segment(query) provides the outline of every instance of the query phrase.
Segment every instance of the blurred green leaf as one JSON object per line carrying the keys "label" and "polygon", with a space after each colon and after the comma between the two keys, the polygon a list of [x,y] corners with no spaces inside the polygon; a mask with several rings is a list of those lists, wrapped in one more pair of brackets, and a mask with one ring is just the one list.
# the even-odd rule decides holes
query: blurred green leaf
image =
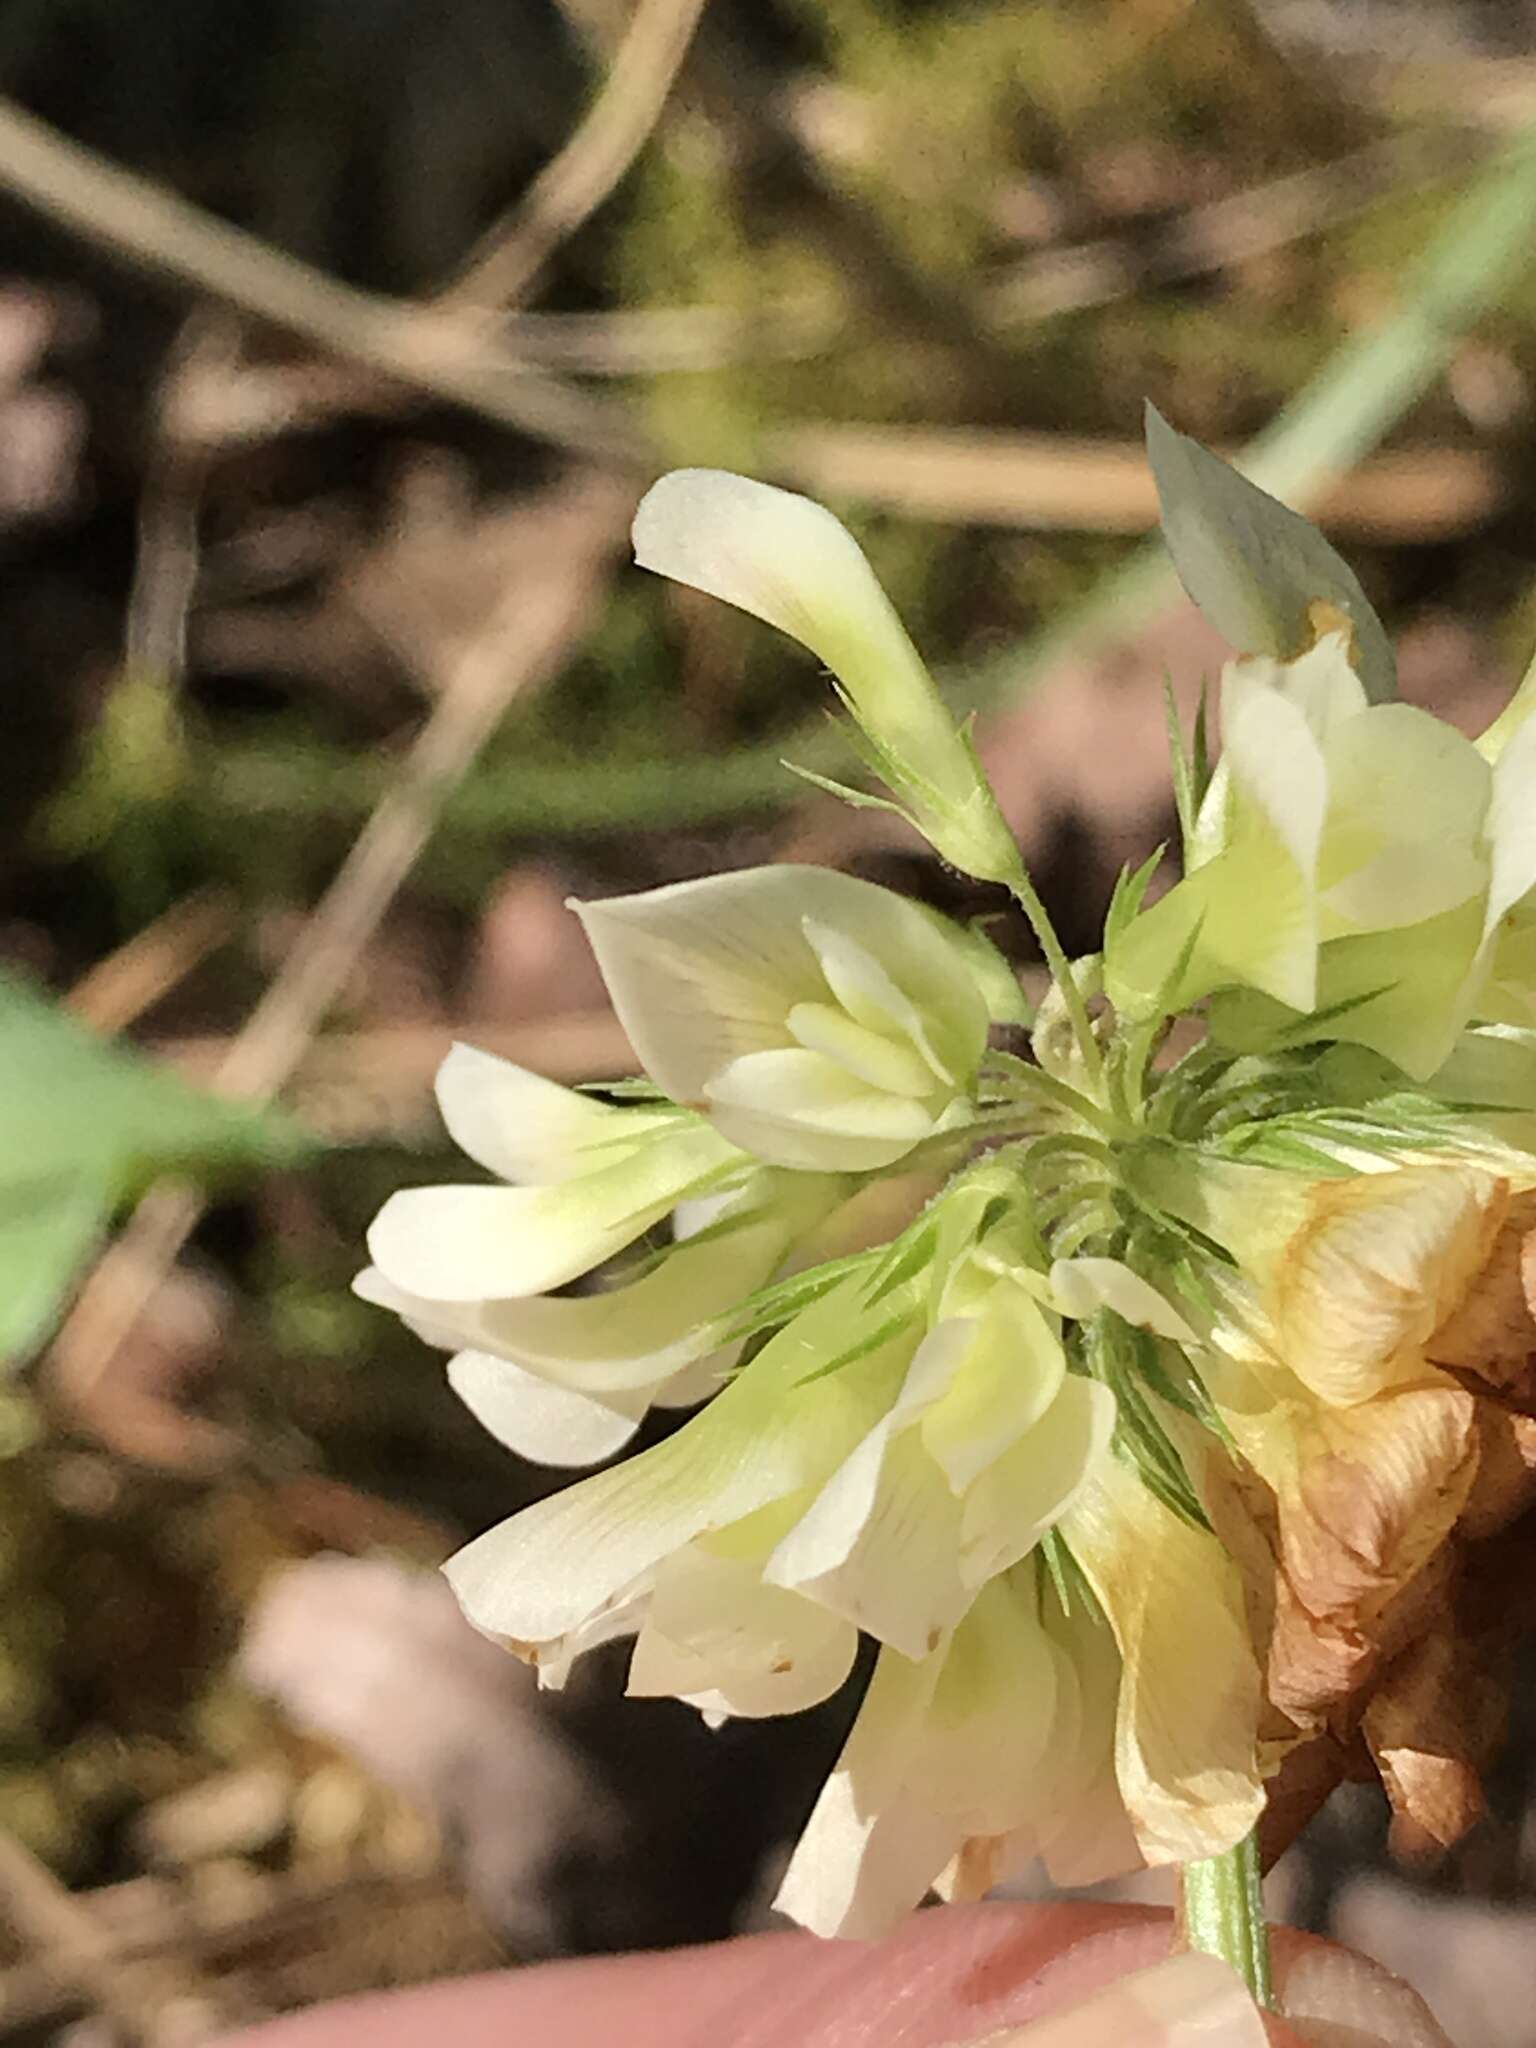
{"label": "blurred green leaf", "polygon": [[25,1356],[44,1339],[79,1268],[119,1208],[159,1174],[170,1170],[219,1177],[244,1168],[296,1164],[312,1154],[318,1142],[286,1118],[202,1093],[138,1053],[103,1040],[15,976],[0,973],[0,1361]]}

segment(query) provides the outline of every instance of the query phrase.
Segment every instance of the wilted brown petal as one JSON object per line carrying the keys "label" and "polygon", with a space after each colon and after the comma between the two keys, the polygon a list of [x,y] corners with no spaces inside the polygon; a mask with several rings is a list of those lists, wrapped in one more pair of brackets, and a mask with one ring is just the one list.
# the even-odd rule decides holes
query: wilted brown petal
{"label": "wilted brown petal", "polygon": [[1478,1471],[1458,1523],[1458,1535],[1475,1541],[1497,1534],[1519,1519],[1536,1501],[1536,1417],[1504,1407],[1497,1400],[1479,1397],[1476,1403],[1476,1425],[1479,1443]]}
{"label": "wilted brown petal", "polygon": [[1350,1410],[1319,1411],[1299,1461],[1296,1483],[1280,1499],[1280,1567],[1275,1631],[1269,1663],[1269,1696],[1301,1728],[1349,1717],[1349,1704],[1434,1591],[1437,1574],[1426,1572],[1460,1516],[1475,1477],[1478,1451],[1473,1397],[1449,1385],[1414,1388],[1377,1398]]}
{"label": "wilted brown petal", "polygon": [[1507,1702],[1505,1683],[1491,1644],[1470,1640],[1459,1630],[1447,1627],[1430,1632],[1393,1662],[1365,1710],[1364,1731],[1394,1809],[1441,1847],[1450,1847],[1481,1818],[1486,1808],[1481,1773],[1491,1760],[1503,1729]]}
{"label": "wilted brown petal", "polygon": [[1498,1242],[1509,1205],[1508,1183],[1482,1171],[1448,1164],[1406,1168],[1321,1184],[1310,1193],[1310,1215],[1284,1248],[1273,1282],[1273,1311],[1280,1352],[1289,1368],[1322,1400],[1337,1408],[1356,1405],[1421,1376],[1424,1344],[1466,1298]]}
{"label": "wilted brown petal", "polygon": [[1531,1302],[1536,1289],[1536,1254],[1526,1248],[1536,1244],[1536,1190],[1515,1196],[1487,1257],[1459,1304],[1425,1344],[1425,1355],[1436,1364],[1473,1375],[1516,1399],[1527,1399],[1536,1388],[1536,1319]]}

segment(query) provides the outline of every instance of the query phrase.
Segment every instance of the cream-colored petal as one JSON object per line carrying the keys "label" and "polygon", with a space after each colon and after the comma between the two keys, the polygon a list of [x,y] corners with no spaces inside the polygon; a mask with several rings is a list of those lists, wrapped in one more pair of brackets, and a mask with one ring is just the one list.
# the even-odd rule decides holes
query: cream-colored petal
{"label": "cream-colored petal", "polygon": [[1132,1015],[1144,1011],[1164,990],[1181,956],[1188,960],[1171,1000],[1181,1007],[1216,989],[1233,985],[1253,988],[1297,1010],[1310,1011],[1315,1002],[1318,946],[1316,872],[1327,794],[1323,753],[1301,712],[1288,698],[1255,677],[1252,664],[1230,664],[1223,679],[1223,763],[1226,820],[1222,844],[1175,888],[1130,923],[1106,952],[1105,983],[1112,1001]]}
{"label": "cream-colored petal", "polygon": [[1278,1033],[1288,1048],[1310,1041],[1338,1040],[1376,1050],[1415,1080],[1425,1080],[1444,1063],[1473,1014],[1484,1014],[1488,1001],[1488,957],[1482,942],[1483,905],[1475,898],[1419,924],[1328,939],[1318,952],[1315,1023],[1248,989],[1226,989],[1213,996],[1209,1017],[1211,1035],[1226,1048],[1241,1051],[1272,1050]]}
{"label": "cream-colored petal", "polygon": [[563,1690],[576,1661],[593,1650],[635,1634],[642,1625],[651,1599],[651,1581],[648,1574],[619,1591],[581,1624],[551,1644],[535,1644],[499,1637],[501,1645],[535,1667],[540,1690]]}
{"label": "cream-colored petal", "polygon": [[971,1848],[985,1864],[996,1841],[1050,1809],[1060,1762],[1071,1760],[1073,1721],[1059,1722],[1061,1663],[1039,1626],[1030,1579],[1021,1583],[993,1582],[952,1639],[915,1663],[888,1649],[882,1651],[852,1733],[795,1852],[775,1904],[818,1933],[871,1939],[881,1934]]}
{"label": "cream-colored petal", "polygon": [[641,566],[734,605],[799,640],[840,678],[861,721],[943,784],[951,753],[958,749],[954,726],[901,622],[852,536],[832,514],[805,497],[722,471],[690,468],[665,475],[643,499],[634,524],[635,559]]}
{"label": "cream-colored petal", "polygon": [[661,1566],[645,1623],[636,1641],[627,1688],[632,1696],[673,1696],[720,1714],[757,1718],[801,1711],[832,1695],[848,1677],[855,1655],[858,1634],[851,1624],[794,1593],[762,1582],[759,1563],[750,1557],[725,1556],[704,1543],[689,1545]]}
{"label": "cream-colored petal", "polygon": [[1155,1498],[1131,1469],[1110,1457],[1064,1518],[1063,1531],[1113,1630],[1124,1666],[1117,1713],[1116,1770],[1141,1850],[1149,1863],[1188,1861],[1223,1852],[1241,1840],[1255,1822],[1264,1802],[1256,1750],[1261,1688],[1237,1568],[1214,1536],[1189,1524]]}
{"label": "cream-colored petal", "polygon": [[1024,1438],[978,1476],[965,1495],[962,1509],[960,1571],[965,1584],[975,1587],[1018,1563],[1063,1516],[1100,1468],[1108,1453],[1116,1418],[1115,1398],[1107,1387],[1075,1375],[1068,1376],[1048,1410]]}
{"label": "cream-colored petal", "polygon": [[367,1240],[372,1261],[396,1288],[432,1302],[502,1300],[560,1287],[614,1255],[667,1214],[680,1197],[733,1165],[739,1156],[709,1125],[680,1124],[578,1179],[533,1187],[432,1187],[404,1191],[389,1199],[371,1227]]}
{"label": "cream-colored petal", "polygon": [[671,1438],[619,1466],[546,1499],[475,1541],[449,1561],[446,1572],[469,1619],[490,1636],[536,1644],[556,1643],[682,1546],[801,1489],[818,1487],[889,1408],[906,1373],[913,1340],[901,1336],[833,1373],[815,1374],[845,1347],[859,1314],[859,1289],[850,1282],[832,1292],[777,1335],[723,1391]]}
{"label": "cream-colored petal", "polygon": [[1442,842],[1388,845],[1337,883],[1325,887],[1321,899],[1325,939],[1354,932],[1395,930],[1450,911],[1474,898],[1481,903],[1488,884],[1489,869],[1486,857],[1472,846]]}
{"label": "cream-colored petal", "polygon": [[742,1212],[734,1227],[695,1243],[684,1239],[638,1278],[593,1294],[460,1303],[433,1303],[392,1288],[377,1271],[360,1276],[355,1291],[402,1316],[421,1336],[446,1348],[488,1351],[590,1396],[668,1383],[720,1346],[719,1321],[769,1279],[796,1238],[819,1222],[838,1201],[846,1185],[829,1176],[784,1175],[767,1190],[754,1184],[726,1204]]}
{"label": "cream-colored petal", "polygon": [[1314,646],[1290,662],[1261,659],[1251,664],[1252,671],[1284,694],[1301,711],[1315,737],[1325,748],[1347,723],[1365,711],[1370,701],[1363,685],[1349,662],[1344,635],[1339,632],[1324,633]]}
{"label": "cream-colored petal", "polygon": [[1330,734],[1326,750],[1330,803],[1318,870],[1325,912],[1325,934],[1390,930],[1420,923],[1485,894],[1490,869],[1481,838],[1494,782],[1486,762],[1459,732],[1423,710],[1404,704],[1379,705]]}
{"label": "cream-colored petal", "polygon": [[537,1464],[564,1467],[586,1466],[604,1461],[628,1443],[645,1414],[652,1389],[647,1386],[598,1399],[528,1371],[506,1359],[475,1352],[461,1352],[448,1362],[449,1384],[483,1427],[501,1442]]}
{"label": "cream-colored petal", "polygon": [[840,1768],[827,1780],[774,1899],[774,1908],[818,1936],[868,1941],[880,1938],[917,1905],[960,1846],[963,1832],[955,1819],[932,1812],[915,1793],[868,1812],[860,1808],[856,1784],[849,1773]]}
{"label": "cream-colored petal", "polygon": [[1045,1632],[1058,1649],[1062,1667],[1057,1680],[1063,1695],[1070,1693],[1073,1712],[1069,1724],[1064,1709],[1057,1708],[1063,1746],[1068,1724],[1076,1739],[1071,1761],[1061,1767],[1058,1796],[1037,1829],[1037,1846],[1053,1885],[1072,1889],[1095,1884],[1140,1868],[1143,1860],[1120,1790],[1114,1766],[1116,1716],[1121,1673],[1119,1655],[1109,1625],[1084,1601],[1077,1601],[1066,1615],[1054,1599],[1046,1600],[1042,1617]]}
{"label": "cream-colored petal", "polygon": [[788,1026],[797,1045],[828,1057],[865,1085],[921,1100],[934,1095],[937,1084],[932,1068],[908,1042],[883,1035],[854,1020],[842,1007],[829,1003],[796,1004],[787,1017]]}
{"label": "cream-colored petal", "polygon": [[435,1081],[438,1106],[453,1142],[475,1161],[508,1182],[518,1184],[560,1181],[603,1165],[607,1148],[640,1138],[660,1127],[665,1118],[644,1108],[618,1108],[555,1083],[503,1059],[465,1044],[455,1043],[443,1061]]}
{"label": "cream-colored petal", "polygon": [[870,1086],[822,1053],[798,1048],[746,1054],[727,1065],[707,1086],[704,1097],[721,1136],[775,1165],[821,1172],[866,1172],[892,1164],[935,1130],[935,1120],[923,1103]]}
{"label": "cream-colored petal", "polygon": [[903,945],[899,960],[900,984],[873,951],[847,929],[807,916],[803,926],[833,995],[848,1014],[871,1029],[907,1040],[920,1053],[936,1081],[958,1088],[966,1086],[984,1050],[988,1025],[988,992],[975,970],[976,942],[920,906],[913,906],[927,919],[940,944],[922,949]]}
{"label": "cream-colored petal", "polygon": [[1235,796],[1260,810],[1303,876],[1315,875],[1327,806],[1328,786],[1323,752],[1299,708],[1280,692],[1257,681],[1242,664],[1232,664],[1224,674],[1222,688],[1223,758],[1228,766]]}
{"label": "cream-colored petal", "polygon": [[743,1056],[792,1045],[786,1019],[796,1003],[824,1001],[833,992],[805,927],[846,933],[924,1012],[942,991],[935,1021],[947,1035],[965,1039],[972,1069],[985,1043],[984,999],[964,989],[972,981],[962,952],[923,909],[874,884],[818,867],[786,865],[745,870],[626,897],[577,905],[621,1021],[647,1071],[676,1101],[698,1104],[721,1069]]}
{"label": "cream-colored petal", "polygon": [[[982,1472],[1030,1432],[1055,1401],[1066,1374],[1066,1361],[1060,1342],[1037,1303],[1023,1287],[1004,1278],[995,1283],[980,1314],[965,1319],[970,1339],[949,1387],[919,1423],[924,1445],[955,1494],[962,1494]],[[926,1341],[931,1345],[945,1327],[942,1323]]]}
{"label": "cream-colored petal", "polygon": [[1536,889],[1536,722],[1522,723],[1500,752],[1494,769],[1492,797],[1488,821],[1492,870],[1486,909],[1486,932],[1491,933],[1513,908]]}
{"label": "cream-colored petal", "polygon": [[973,1595],[960,1576],[960,1506],[927,1454],[916,1431],[893,1431],[887,1423],[877,1426],[840,1468],[772,1555],[763,1574],[768,1581],[797,1590],[912,1658],[920,1658],[961,1618]]}
{"label": "cream-colored petal", "polygon": [[1051,1291],[1060,1313],[1076,1320],[1085,1320],[1101,1309],[1109,1309],[1133,1326],[1179,1343],[1195,1343],[1195,1333],[1175,1306],[1122,1261],[1104,1257],[1084,1256],[1054,1262],[1050,1270]]}

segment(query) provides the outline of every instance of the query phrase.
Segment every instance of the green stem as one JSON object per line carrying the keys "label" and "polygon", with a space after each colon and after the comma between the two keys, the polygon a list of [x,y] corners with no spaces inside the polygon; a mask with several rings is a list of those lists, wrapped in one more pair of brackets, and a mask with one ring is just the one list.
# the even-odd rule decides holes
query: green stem
{"label": "green stem", "polygon": [[1099,1044],[1094,1034],[1084,998],[1074,976],[1070,962],[1044,904],[1020,859],[1015,873],[1009,877],[1007,885],[1022,908],[1045,958],[1046,964],[1061,993],[1089,1086],[1102,1089],[1103,1065]]}
{"label": "green stem", "polygon": [[1221,1957],[1241,1975],[1260,2007],[1274,2009],[1269,1937],[1261,1890],[1257,1833],[1250,1833],[1242,1842],[1222,1855],[1186,1864],[1179,1871],[1178,1945]]}

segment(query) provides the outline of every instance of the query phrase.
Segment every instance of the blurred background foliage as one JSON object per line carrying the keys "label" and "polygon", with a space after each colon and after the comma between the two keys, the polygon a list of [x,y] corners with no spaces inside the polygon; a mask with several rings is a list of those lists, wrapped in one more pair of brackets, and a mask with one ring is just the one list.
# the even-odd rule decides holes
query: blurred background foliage
{"label": "blurred background foliage", "polygon": [[[463,299],[464,267],[573,134],[642,14],[627,0],[158,0],[3,0],[0,92],[91,150],[370,296],[347,306],[427,305],[540,378],[523,431],[444,391],[449,330],[423,336],[410,377],[209,299],[188,282],[182,227],[149,267],[15,199],[13,140],[0,120],[0,654],[0,1268],[21,1366],[0,1392],[0,1879],[15,1938],[0,1954],[0,2039],[167,2039],[334,1991],[515,1957],[721,1933],[750,1922],[848,1709],[709,1737],[663,1703],[616,1706],[612,1664],[540,1705],[514,1668],[461,1641],[419,1566],[555,1482],[484,1440],[445,1392],[440,1360],[347,1293],[369,1215],[394,1185],[453,1171],[429,1102],[432,1068],[455,1033],[571,1080],[617,1071],[627,1056],[561,898],[782,856],[854,867],[968,914],[999,909],[871,813],[843,811],[779,767],[837,765],[821,676],[773,635],[627,569],[623,530],[639,488],[673,462],[723,462],[812,489],[848,517],[958,704],[980,703],[985,754],[1066,937],[1088,947],[1116,869],[1168,833],[1160,680],[1192,692],[1222,651],[1137,552],[1154,512],[1138,444],[1143,399],[1212,444],[1250,443],[1346,351],[1399,317],[1395,347],[1356,373],[1387,446],[1355,468],[1361,412],[1314,414],[1287,459],[1322,511],[1400,641],[1405,692],[1475,726],[1501,700],[1536,640],[1536,267],[1521,262],[1532,194],[1480,183],[1536,113],[1536,10],[1504,0],[710,0],[633,165],[504,305]],[[1498,1958],[1533,1952],[1520,1902],[1536,1884],[1530,1773],[1515,1750],[1487,1825],[1457,1857],[1389,1877],[1374,1799],[1346,1792],[1283,1879],[1296,1916],[1436,1970],[1469,2048]],[[52,1214],[85,1288],[51,1347],[26,1342],[15,1277]],[[121,1249],[93,1267],[107,1225],[167,1167],[214,1176],[199,1197],[161,1188]],[[1481,1913],[1467,1939],[1425,1944],[1433,1914]],[[96,1047],[77,1026],[130,1040],[148,1066]]]}

